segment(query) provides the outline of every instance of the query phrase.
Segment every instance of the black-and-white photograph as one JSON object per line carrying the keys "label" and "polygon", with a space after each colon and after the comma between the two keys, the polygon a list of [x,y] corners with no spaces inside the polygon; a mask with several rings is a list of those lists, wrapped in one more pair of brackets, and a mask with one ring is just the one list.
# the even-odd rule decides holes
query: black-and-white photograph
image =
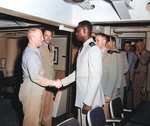
{"label": "black-and-white photograph", "polygon": [[59,49],[60,48],[56,47],[54,49],[54,61],[53,59],[54,63],[55,64],[57,65],[58,63],[58,59]]}

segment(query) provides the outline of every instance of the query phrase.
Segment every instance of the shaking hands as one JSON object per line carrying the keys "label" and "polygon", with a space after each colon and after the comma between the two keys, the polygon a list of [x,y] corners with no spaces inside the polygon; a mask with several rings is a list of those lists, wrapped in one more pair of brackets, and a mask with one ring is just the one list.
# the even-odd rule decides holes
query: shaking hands
{"label": "shaking hands", "polygon": [[62,80],[56,79],[58,80],[54,80],[53,85],[53,86],[57,88],[61,88],[63,85],[61,81]]}

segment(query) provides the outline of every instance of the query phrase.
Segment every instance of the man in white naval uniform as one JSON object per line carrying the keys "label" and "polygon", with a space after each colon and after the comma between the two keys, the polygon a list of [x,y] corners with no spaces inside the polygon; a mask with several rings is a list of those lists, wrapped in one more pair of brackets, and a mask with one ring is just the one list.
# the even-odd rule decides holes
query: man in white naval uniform
{"label": "man in white naval uniform", "polygon": [[83,21],[78,24],[77,29],[76,36],[78,40],[83,42],[83,48],[79,50],[77,60],[76,69],[77,67],[76,71],[75,71],[67,77],[63,79],[62,78],[62,82],[63,86],[65,86],[76,80],[76,97],[75,106],[78,107],[78,120],[80,124],[80,125],[85,126],[87,125],[86,120],[86,116],[87,112],[93,108],[93,107],[98,106],[103,107],[101,106],[105,103],[104,96],[101,85],[102,69],[102,54],[99,48],[95,45],[94,41],[91,37],[92,26],[90,22],[88,21]]}

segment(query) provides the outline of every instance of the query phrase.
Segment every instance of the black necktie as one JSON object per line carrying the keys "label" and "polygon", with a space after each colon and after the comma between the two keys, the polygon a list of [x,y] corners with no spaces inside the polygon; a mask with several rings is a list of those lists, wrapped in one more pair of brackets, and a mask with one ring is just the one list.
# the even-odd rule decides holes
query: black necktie
{"label": "black necktie", "polygon": [[127,57],[127,61],[129,62],[128,56],[128,52],[126,53]]}
{"label": "black necktie", "polygon": [[137,58],[137,60],[135,64],[135,68],[136,70],[139,64],[139,58]]}
{"label": "black necktie", "polygon": [[48,49],[51,53],[50,49],[50,45],[48,43]]}
{"label": "black necktie", "polygon": [[[135,69],[137,69],[140,61],[139,62],[139,58],[137,58],[137,60],[135,64]],[[141,55],[141,54],[142,53],[138,54]]]}

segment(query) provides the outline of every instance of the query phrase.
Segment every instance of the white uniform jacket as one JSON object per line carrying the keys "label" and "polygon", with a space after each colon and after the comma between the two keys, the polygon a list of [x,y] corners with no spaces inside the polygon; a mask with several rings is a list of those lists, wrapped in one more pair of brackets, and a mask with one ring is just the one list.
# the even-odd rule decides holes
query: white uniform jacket
{"label": "white uniform jacket", "polygon": [[92,106],[92,108],[98,105],[101,106],[104,104],[105,104],[104,96],[101,84],[102,70],[102,54],[100,50],[95,44],[92,38],[88,39],[83,45],[82,51],[79,50],[77,60],[77,68],[75,73],[75,71],[70,75],[62,80],[62,82],[64,86],[74,81],[76,75],[76,97],[75,106],[82,108],[84,104],[89,105],[87,106]]}

